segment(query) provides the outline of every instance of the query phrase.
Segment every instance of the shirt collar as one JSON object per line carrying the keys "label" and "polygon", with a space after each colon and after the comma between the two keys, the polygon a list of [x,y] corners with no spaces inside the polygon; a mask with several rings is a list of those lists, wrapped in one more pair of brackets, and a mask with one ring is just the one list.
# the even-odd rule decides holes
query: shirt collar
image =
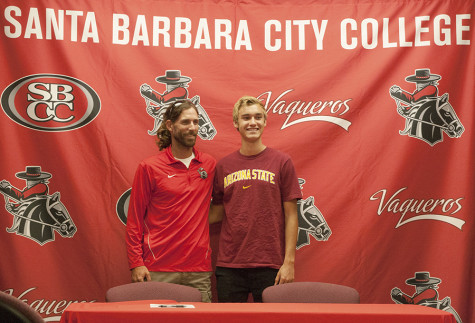
{"label": "shirt collar", "polygon": [[[171,145],[167,147],[164,152],[165,152],[166,159],[166,163],[170,165],[177,163],[181,163],[181,162],[175,159],[172,153],[171,149]],[[193,152],[195,156],[192,161],[195,160],[199,162],[200,163],[202,163],[201,159],[201,155],[193,146]]]}

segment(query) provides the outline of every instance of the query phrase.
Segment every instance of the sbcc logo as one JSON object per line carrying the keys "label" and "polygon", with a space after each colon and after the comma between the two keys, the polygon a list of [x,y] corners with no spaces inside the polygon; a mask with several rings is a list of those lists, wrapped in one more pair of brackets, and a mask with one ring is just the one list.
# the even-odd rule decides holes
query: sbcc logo
{"label": "sbcc logo", "polygon": [[99,114],[100,108],[100,100],[97,94],[90,86],[79,80],[68,76],[52,74],[37,74],[24,77],[14,82],[7,87],[2,94],[1,99],[1,104],[4,111],[10,119],[23,126],[40,131],[67,131],[80,128],[88,124]]}

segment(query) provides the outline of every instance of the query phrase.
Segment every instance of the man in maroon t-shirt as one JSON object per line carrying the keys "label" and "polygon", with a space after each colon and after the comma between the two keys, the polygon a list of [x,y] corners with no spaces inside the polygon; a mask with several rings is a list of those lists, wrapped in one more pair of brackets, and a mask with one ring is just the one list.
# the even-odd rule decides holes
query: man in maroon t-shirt
{"label": "man in maroon t-shirt", "polygon": [[272,285],[292,282],[294,278],[294,264],[298,225],[297,200],[302,197],[295,169],[289,156],[264,145],[261,138],[266,122],[266,111],[262,103],[257,98],[245,96],[238,100],[233,109],[233,122],[241,137],[241,148],[224,158],[217,163],[213,191],[213,199],[209,218],[211,223],[222,221],[216,270],[218,302],[246,302],[251,292],[255,302],[262,302],[262,291]]}

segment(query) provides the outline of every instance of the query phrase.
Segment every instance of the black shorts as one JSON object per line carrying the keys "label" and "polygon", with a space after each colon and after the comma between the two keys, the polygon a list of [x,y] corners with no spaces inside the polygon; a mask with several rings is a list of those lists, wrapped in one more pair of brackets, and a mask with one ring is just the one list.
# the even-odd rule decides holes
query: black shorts
{"label": "black shorts", "polygon": [[247,302],[250,293],[252,293],[254,302],[262,302],[262,293],[265,288],[274,285],[278,270],[273,268],[263,267],[265,268],[239,268],[217,267],[215,272],[217,283],[218,302]]}

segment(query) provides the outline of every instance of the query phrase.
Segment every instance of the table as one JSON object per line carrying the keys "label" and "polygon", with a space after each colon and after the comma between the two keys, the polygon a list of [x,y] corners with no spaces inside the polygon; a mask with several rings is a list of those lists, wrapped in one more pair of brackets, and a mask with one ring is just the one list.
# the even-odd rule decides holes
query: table
{"label": "table", "polygon": [[[432,308],[416,305],[388,304],[343,304],[299,303],[178,303],[174,301],[159,300],[155,301],[137,301],[106,303],[73,303],[66,308],[61,318],[61,323],[80,323],[135,322],[172,322],[223,323],[246,322],[270,323],[291,322],[300,323],[304,322],[319,323],[323,322],[352,323],[387,323],[391,322],[406,323],[456,323],[454,316],[450,313]],[[162,304],[191,305],[195,308],[151,308],[151,304]]]}

